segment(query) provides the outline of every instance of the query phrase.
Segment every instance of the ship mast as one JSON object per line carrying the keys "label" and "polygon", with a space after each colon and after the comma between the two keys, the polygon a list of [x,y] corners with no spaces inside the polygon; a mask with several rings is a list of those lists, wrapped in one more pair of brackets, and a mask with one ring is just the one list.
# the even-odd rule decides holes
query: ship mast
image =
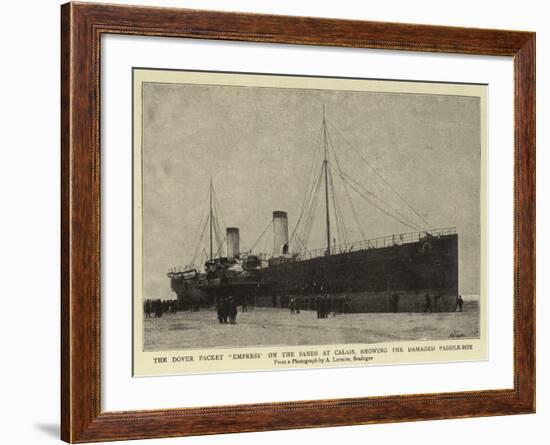
{"label": "ship mast", "polygon": [[209,220],[210,224],[210,261],[212,261],[213,257],[213,205],[212,201],[213,193],[212,176],[211,178],[210,185],[210,216]]}
{"label": "ship mast", "polygon": [[331,254],[331,241],[330,226],[329,203],[328,178],[328,159],[327,132],[325,116],[325,108],[323,103],[323,132],[324,154],[324,165],[325,187],[325,193],[326,215],[326,227],[327,245],[327,249],[326,254],[329,255]]}

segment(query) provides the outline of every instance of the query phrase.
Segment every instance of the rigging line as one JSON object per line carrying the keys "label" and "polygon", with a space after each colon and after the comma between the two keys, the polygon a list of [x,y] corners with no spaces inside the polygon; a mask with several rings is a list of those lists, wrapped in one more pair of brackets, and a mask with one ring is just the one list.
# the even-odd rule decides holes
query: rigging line
{"label": "rigging line", "polygon": [[333,188],[333,196],[334,204],[337,214],[337,215],[340,220],[341,229],[342,235],[341,233],[341,238],[344,244],[349,244],[348,231],[346,226],[344,217],[342,212],[342,208],[337,200],[336,188],[334,188],[333,181],[332,173],[329,169],[329,174],[331,185]]}
{"label": "rigging line", "polygon": [[302,201],[300,216],[296,225],[295,228],[298,226],[300,219],[304,212],[308,200],[315,184],[315,165],[319,157],[321,145],[320,143],[322,132],[322,124],[317,133],[317,137],[314,146],[314,153],[308,174],[308,180],[306,183],[304,197]]}
{"label": "rigging line", "polygon": [[256,240],[252,246],[250,250],[252,252],[255,247],[265,234],[270,227],[272,226],[273,222],[271,219],[270,222],[268,224]]}
{"label": "rigging line", "polygon": [[217,211],[215,206],[214,195],[214,188],[212,184],[212,180],[211,178],[210,193],[210,220],[211,218],[210,227],[210,259],[214,259],[213,240],[212,235],[214,235],[216,240],[216,252],[219,248],[219,231],[217,217]]}
{"label": "rigging line", "polygon": [[[363,192],[375,199],[382,205],[387,207],[403,219],[400,219],[393,216],[392,217],[403,223],[404,221],[408,227],[414,227],[415,230],[424,231],[424,229],[414,219],[409,216],[404,214],[390,203],[383,200],[374,193],[345,173],[342,168],[336,155],[335,148],[329,133],[329,139],[332,146],[338,169],[338,172],[346,187],[346,177],[351,186],[353,184],[363,190]],[[362,158],[360,151],[359,155],[371,170],[372,170],[377,174],[379,173],[371,167],[363,156]],[[349,196],[350,204],[357,215],[350,196]],[[355,151],[356,149],[347,140],[346,141]],[[341,132],[337,128],[333,126],[342,136],[345,139]],[[361,232],[360,224],[356,221]]]}
{"label": "rigging line", "polygon": [[[366,193],[371,194],[367,191],[365,194],[365,191],[358,190],[357,186],[354,186],[353,182],[350,181],[350,187],[366,200],[370,202],[373,206],[377,208],[385,214],[390,217],[400,222],[408,227],[413,229],[416,231],[424,231],[423,229],[415,225],[406,218],[403,220],[388,211],[377,204],[370,198],[366,194]],[[340,175],[343,180],[345,175],[339,171],[335,172]],[[399,213],[392,208],[383,201],[380,201],[384,204],[397,213]]]}
{"label": "rigging line", "polygon": [[320,190],[322,186],[322,179],[321,181],[322,176],[321,175],[318,185],[316,194],[315,201],[313,204],[310,218],[309,223],[306,240],[306,246],[309,241],[314,223],[315,215],[320,198]]}
{"label": "rigging line", "polygon": [[218,199],[215,189],[213,191],[214,202],[214,206],[217,217],[218,216],[217,220],[218,218],[222,224],[222,226],[226,227],[225,224],[225,220],[221,211],[221,206]]}
{"label": "rigging line", "polygon": [[208,223],[208,218],[206,218],[204,222],[203,228],[200,235],[194,252],[192,257],[191,264],[194,265],[199,249],[202,245],[204,238],[204,237]]}
{"label": "rigging line", "polygon": [[199,232],[199,236],[197,239],[196,245],[191,258],[191,265],[194,265],[197,257],[197,255],[201,246],[204,241],[204,237],[206,229],[208,223],[208,219],[207,217],[202,226],[202,230]]}
{"label": "rigging line", "polygon": [[217,217],[215,217],[214,220],[214,232],[216,240],[216,251],[219,251],[220,247],[221,237],[221,231]]}
{"label": "rigging line", "polygon": [[213,221],[215,234],[218,238],[220,234],[220,232],[219,219],[216,207],[214,204],[213,215]]}
{"label": "rigging line", "polygon": [[304,249],[304,245],[302,240],[301,239],[298,235],[296,235],[296,239],[298,246],[297,251],[298,253],[302,251]]}
{"label": "rigging line", "polygon": [[220,250],[222,246],[222,237],[220,228],[217,222],[217,220],[215,225],[216,227],[215,231],[216,239],[217,251],[221,251]]}
{"label": "rigging line", "polygon": [[299,229],[300,230],[295,233],[295,237],[299,238],[302,242],[301,246],[300,246],[302,250],[306,248],[307,246],[307,235],[310,216],[309,217],[310,210],[313,204],[313,195],[312,198],[308,204],[308,208],[306,209],[306,213],[302,223]]}
{"label": "rigging line", "polygon": [[295,227],[297,229],[292,235],[291,239],[293,242],[296,236],[303,240],[307,231],[307,228],[309,224],[310,214],[314,199],[315,190],[319,188],[316,187],[312,192],[311,198],[310,198],[304,211],[304,214],[300,226]]}
{"label": "rigging line", "polygon": [[201,213],[201,217],[199,221],[199,225],[198,230],[203,224],[203,218],[208,218],[208,213],[209,215],[208,209],[209,205],[209,195],[210,191],[208,189],[206,195],[206,196],[203,202],[203,209]]}
{"label": "rigging line", "polygon": [[298,232],[293,232],[289,244],[294,245],[295,245],[295,251],[300,252],[304,247],[303,241],[301,237],[299,236]]}
{"label": "rigging line", "polygon": [[314,189],[317,187],[317,183],[322,175],[322,170],[321,170],[317,179],[313,182],[309,188],[309,192],[306,197],[307,198],[303,204],[302,209],[297,222],[291,234],[290,241],[291,242],[293,241],[295,233],[298,233],[301,229],[300,223],[301,224],[305,215],[307,217],[307,210],[311,204],[311,201],[313,198]]}
{"label": "rigging line", "polygon": [[343,237],[341,231],[340,222],[339,220],[334,191],[334,187],[330,173],[327,175],[329,176],[330,190],[331,194],[334,213],[334,218],[336,223],[337,235],[340,240],[344,238]]}
{"label": "rigging line", "polygon": [[240,252],[238,253],[243,253],[248,252],[247,245],[243,240],[243,239],[239,234],[239,244],[240,244],[239,248]]}
{"label": "rigging line", "polygon": [[303,233],[302,239],[305,247],[304,254],[306,253],[307,247],[311,233],[315,212],[318,204],[319,198],[319,191],[321,187],[322,179],[323,175],[322,174],[323,170],[321,168],[321,172],[319,176],[313,197],[311,201]]}
{"label": "rigging line", "polygon": [[304,210],[304,214],[305,218],[296,235],[300,235],[301,240],[307,245],[307,239],[306,241],[308,230],[309,225],[310,227],[311,214],[312,208],[318,192],[321,181],[322,175],[322,170],[320,170],[319,176],[313,186],[312,192],[306,208]]}
{"label": "rigging line", "polygon": [[[353,149],[360,158],[367,166],[382,182],[408,209],[414,213],[414,215],[423,223],[420,225],[414,222],[414,224],[421,228],[423,224],[425,227],[429,227],[430,223],[423,216],[418,213],[414,207],[408,203],[405,199],[389,182],[378,170],[372,167],[364,155],[354,146],[351,143],[339,129],[335,126],[332,126],[344,140],[349,147]],[[408,221],[413,221],[411,218],[407,217]]]}
{"label": "rigging line", "polygon": [[270,242],[269,237],[264,237],[263,242],[264,242],[264,246],[263,250],[266,255],[269,255],[269,252],[271,252],[272,246],[270,246]]}
{"label": "rigging line", "polygon": [[302,250],[300,249],[303,249],[303,243],[301,239],[297,233],[295,233],[294,236],[292,243],[290,240],[289,243],[290,245],[294,246],[294,249],[293,250],[298,252]]}
{"label": "rigging line", "polygon": [[220,206],[215,189],[213,189],[213,195],[215,218],[214,220],[215,224],[216,239],[218,250],[220,250],[220,240],[223,236],[223,232],[220,226],[220,221],[223,226],[225,222],[221,211]]}
{"label": "rigging line", "polygon": [[336,190],[333,180],[332,173],[329,168],[329,180],[331,185],[332,193],[333,205],[335,212],[336,221],[340,239],[346,242],[347,238],[347,231],[341,209],[337,200]]}
{"label": "rigging line", "polygon": [[[354,204],[348,187],[347,182],[340,178],[343,184],[346,195],[354,217],[354,220],[357,226],[363,240],[367,238],[366,237],[363,231],[357,211]],[[333,156],[339,169],[342,170],[333,143],[330,133],[328,133],[329,144],[332,149]]]}
{"label": "rigging line", "polygon": [[[308,196],[308,199],[304,204],[298,219],[291,233],[290,239],[290,243],[292,243],[295,237],[302,229],[303,226],[304,216],[306,216],[307,210],[307,206],[308,208],[310,204],[311,196]],[[309,193],[313,193],[313,189]]]}
{"label": "rigging line", "polygon": [[216,255],[219,259],[221,256],[221,252],[226,241],[227,237],[224,237],[224,238],[218,249],[217,253],[216,251]]}
{"label": "rigging line", "polygon": [[372,201],[359,190],[358,190],[352,186],[352,189],[355,191],[362,197],[368,201],[376,208],[386,215],[390,217],[404,225],[416,231],[420,231],[423,232],[423,230],[417,226],[409,222],[405,221],[401,219],[397,216],[391,213],[391,212]]}
{"label": "rigging line", "polygon": [[204,259],[203,263],[205,263],[209,260],[209,256],[208,253],[207,253],[205,248],[203,248],[202,252]]}
{"label": "rigging line", "polygon": [[361,152],[354,146],[349,141],[342,132],[338,129],[336,125],[333,125],[332,128],[343,138],[347,145],[353,149],[365,163],[369,169],[371,169],[382,181],[412,212],[427,226],[425,227],[430,227],[430,225],[426,218],[419,214],[405,199],[389,182],[379,171],[370,165],[370,164]]}
{"label": "rigging line", "polygon": [[214,205],[215,214],[216,218],[214,220],[215,226],[215,230],[217,246],[217,251],[220,252],[223,245],[223,241],[220,241],[224,235],[222,230],[219,224],[221,222],[225,226],[225,222],[221,211],[219,201],[215,189],[213,189]]}
{"label": "rigging line", "polygon": [[197,254],[200,246],[202,234],[204,231],[204,227],[201,231],[201,227],[208,222],[209,215],[208,208],[208,204],[209,200],[208,198],[210,192],[208,188],[206,198],[204,201],[203,208],[200,215],[199,223],[197,229],[197,233],[199,233],[199,240],[195,248],[192,258],[191,264],[193,264]]}
{"label": "rigging line", "polygon": [[[306,187],[303,201],[301,206],[301,210],[296,224],[291,234],[290,241],[291,243],[295,233],[298,228],[301,221],[303,217],[308,202],[310,198],[316,183],[314,174],[315,170],[315,165],[319,157],[320,151],[320,147],[321,131],[319,131],[315,146],[315,150],[312,162],[308,176],[308,181]],[[322,131],[322,125],[320,129]]]}
{"label": "rigging line", "polygon": [[[408,227],[413,229],[416,231],[424,232],[424,229],[413,222],[409,219],[404,217],[397,212],[393,208],[382,201],[377,202],[371,199],[368,193],[357,188],[354,184],[350,184],[353,190],[370,203],[376,208],[383,212],[383,213]],[[389,208],[384,208],[384,205]]]}
{"label": "rigging line", "polygon": [[351,187],[353,184],[363,190],[363,194],[369,195],[383,205],[387,207],[402,218],[402,220],[407,221],[409,226],[414,228],[419,231],[425,231],[422,227],[414,222],[411,218],[405,215],[398,210],[393,207],[388,203],[382,199],[355,180],[341,170],[336,168],[338,174],[344,179],[348,180]]}
{"label": "rigging line", "polygon": [[221,205],[216,192],[214,189],[214,196],[215,204],[217,211],[217,215],[219,215],[219,218],[223,226],[225,227],[225,219],[221,210]]}
{"label": "rigging line", "polygon": [[312,184],[308,184],[306,191],[306,196],[305,194],[304,200],[302,204],[300,213],[297,221],[292,232],[290,238],[292,242],[294,235],[299,228],[303,218],[309,202],[315,185],[315,182],[310,183]]}
{"label": "rigging line", "polygon": [[347,231],[341,208],[337,201],[336,189],[335,189],[331,170],[329,168],[329,180],[331,185],[332,191],[333,206],[335,211],[337,227],[341,241],[345,244],[348,244]]}
{"label": "rigging line", "polygon": [[[204,201],[204,205],[199,227],[199,228],[200,232],[193,254],[191,263],[194,265],[201,246],[204,241],[205,234],[206,232],[206,228],[209,222],[210,214],[208,207],[210,190],[207,190],[206,198]],[[202,230],[200,230],[200,227],[202,227]]]}
{"label": "rigging line", "polygon": [[220,243],[224,236],[224,233],[222,229],[219,224],[219,220],[217,219],[215,219],[215,233],[217,245],[217,246],[219,250]]}
{"label": "rigging line", "polygon": [[[320,144],[323,127],[321,124],[317,133],[317,137],[314,144],[314,148],[313,153],[312,162],[309,169],[307,185],[309,186],[310,182],[314,180],[315,176],[314,171],[315,173],[315,165],[319,155],[320,151],[321,144]],[[305,191],[303,206],[305,204],[305,200],[309,187]]]}

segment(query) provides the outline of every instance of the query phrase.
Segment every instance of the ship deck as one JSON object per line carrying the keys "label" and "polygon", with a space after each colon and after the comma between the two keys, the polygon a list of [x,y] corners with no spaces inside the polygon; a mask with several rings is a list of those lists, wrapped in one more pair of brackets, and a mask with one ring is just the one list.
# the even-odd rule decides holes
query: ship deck
{"label": "ship deck", "polygon": [[[457,235],[456,227],[448,227],[435,229],[429,231],[394,234],[365,240],[344,244],[338,244],[331,247],[330,255],[334,255],[352,252],[375,249],[407,244],[416,243],[429,236],[434,237],[439,237],[453,235]],[[295,260],[301,261],[319,257],[326,256],[327,248],[321,248],[312,250],[298,256]]]}

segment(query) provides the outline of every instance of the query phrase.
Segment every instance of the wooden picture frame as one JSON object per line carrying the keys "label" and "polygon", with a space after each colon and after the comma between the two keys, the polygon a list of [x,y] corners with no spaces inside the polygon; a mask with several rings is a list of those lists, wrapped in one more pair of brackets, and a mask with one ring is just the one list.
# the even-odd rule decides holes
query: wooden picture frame
{"label": "wooden picture frame", "polygon": [[[330,426],[529,413],[535,412],[535,33],[328,19],[96,4],[69,3],[61,6],[61,238],[61,438],[68,442],[85,442]],[[125,412],[102,412],[100,401],[100,304],[100,76],[101,38],[102,34],[116,34],[277,43],[506,56],[513,56],[515,78],[514,269],[514,389],[324,400]]]}

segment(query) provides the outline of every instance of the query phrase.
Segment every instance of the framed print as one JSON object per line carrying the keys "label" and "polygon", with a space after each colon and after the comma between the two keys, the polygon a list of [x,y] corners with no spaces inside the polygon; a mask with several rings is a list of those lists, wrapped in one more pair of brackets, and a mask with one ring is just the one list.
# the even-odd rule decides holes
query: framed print
{"label": "framed print", "polygon": [[[486,188],[486,86],[378,81],[356,79],[134,69],[134,375],[253,370],[486,359],[485,304],[485,216],[479,212]],[[381,144],[361,128],[368,122],[380,134],[391,134],[400,125],[390,154],[383,143],[378,156],[416,158],[414,170],[408,162],[371,165],[360,146]],[[430,210],[430,218],[463,226],[435,228],[408,201],[415,200]],[[175,267],[167,261],[181,257],[181,246],[189,245],[187,267]],[[393,184],[412,170],[415,176],[403,181],[409,193],[397,190]],[[463,186],[450,188],[453,194],[426,192],[459,181]],[[223,141],[223,149],[205,157],[215,140]],[[243,228],[222,226],[223,220],[251,224]],[[431,146],[446,145],[434,160]],[[428,115],[441,117],[442,127],[427,119]],[[240,201],[237,212],[222,207]],[[248,248],[244,235],[256,231]],[[280,141],[283,133],[303,136]],[[446,200],[458,202],[449,213]],[[175,198],[180,202],[198,202],[187,205],[171,204]],[[278,202],[280,211],[263,204]],[[173,293],[176,299],[154,298]],[[399,113],[398,124],[388,116]],[[313,145],[313,154],[300,148]],[[379,237],[367,238],[365,229]],[[469,295],[459,294],[459,284]]]}
{"label": "framed print", "polygon": [[535,231],[535,38],[534,33],[124,6],[69,3],[62,6],[62,439],[70,443],[534,412],[535,406]]}

